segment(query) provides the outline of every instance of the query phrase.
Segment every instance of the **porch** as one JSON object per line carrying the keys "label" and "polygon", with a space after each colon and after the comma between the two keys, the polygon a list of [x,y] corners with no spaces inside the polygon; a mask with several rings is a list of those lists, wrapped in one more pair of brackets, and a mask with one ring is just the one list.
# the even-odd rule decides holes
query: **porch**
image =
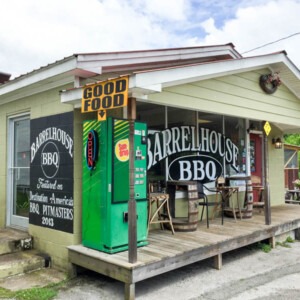
{"label": "porch", "polygon": [[224,218],[224,225],[221,225],[221,219],[215,219],[210,222],[210,228],[206,228],[206,222],[199,223],[197,231],[191,232],[177,232],[173,236],[169,230],[151,230],[148,239],[149,245],[138,249],[138,261],[134,264],[128,263],[128,251],[115,254],[108,254],[90,249],[79,245],[69,246],[69,259],[72,264],[86,268],[97,272],[125,283],[125,299],[135,299],[135,283],[140,281],[184,266],[199,261],[212,257],[214,257],[214,267],[219,270],[222,266],[222,253],[228,252],[254,243],[268,239],[274,244],[276,236],[293,231],[296,231],[296,238],[298,238],[298,228],[300,228],[300,206],[288,204],[271,208],[271,225],[265,225],[265,220],[263,212],[259,213],[255,213],[251,219],[238,220],[236,223],[232,218]]}

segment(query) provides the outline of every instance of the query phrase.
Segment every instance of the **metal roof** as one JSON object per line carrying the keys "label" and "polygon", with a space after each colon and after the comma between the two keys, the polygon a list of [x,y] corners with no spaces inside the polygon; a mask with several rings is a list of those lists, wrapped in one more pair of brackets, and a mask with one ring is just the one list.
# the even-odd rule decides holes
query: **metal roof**
{"label": "metal roof", "polygon": [[[198,81],[216,77],[267,68],[272,72],[279,72],[282,82],[294,93],[296,97],[300,99],[300,72],[294,64],[289,59],[284,51],[271,54],[227,60],[212,61],[189,64],[152,69],[140,70],[132,72],[130,76],[129,86],[132,97],[137,97],[155,92],[161,92],[164,87],[168,87],[186,83]],[[61,96],[62,102],[73,104],[79,107],[80,103],[81,93],[81,88],[64,91]],[[125,75],[119,72],[116,76]]]}
{"label": "metal roof", "polygon": [[11,74],[5,73],[0,71],[0,84],[2,84],[8,81],[11,76]]}
{"label": "metal roof", "polygon": [[[299,100],[300,98],[300,71],[292,62],[284,51],[263,55],[248,57],[242,57],[234,48],[233,44],[223,45],[166,49],[135,51],[96,53],[87,53],[75,54],[14,79],[0,86],[0,105],[9,102],[47,90],[68,85],[72,87],[80,85],[79,78],[83,84],[105,80],[127,74],[130,74],[129,85],[131,96],[146,99],[148,94],[159,92],[166,87],[239,73],[267,68],[272,72],[279,72],[281,80]],[[61,102],[71,104],[80,108],[81,88],[73,88],[61,92]],[[286,125],[284,131],[293,130],[293,126]]]}
{"label": "metal roof", "polygon": [[87,53],[75,54],[42,67],[29,73],[20,76],[0,86],[0,105],[12,101],[43,91],[68,84],[74,85],[78,78],[95,81],[105,79],[109,77],[116,77],[123,73],[132,74],[133,72],[170,67],[182,65],[220,60],[230,60],[242,57],[234,48],[233,44],[195,47],[164,49],[134,51],[112,52]]}

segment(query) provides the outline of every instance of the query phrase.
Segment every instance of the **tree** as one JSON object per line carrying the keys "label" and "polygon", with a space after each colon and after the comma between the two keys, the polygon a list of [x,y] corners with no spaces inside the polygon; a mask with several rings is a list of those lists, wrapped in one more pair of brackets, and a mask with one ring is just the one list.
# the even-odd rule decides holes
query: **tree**
{"label": "tree", "polygon": [[288,135],[284,135],[284,142],[288,144],[295,145],[299,146],[300,144],[300,134],[286,134]]}

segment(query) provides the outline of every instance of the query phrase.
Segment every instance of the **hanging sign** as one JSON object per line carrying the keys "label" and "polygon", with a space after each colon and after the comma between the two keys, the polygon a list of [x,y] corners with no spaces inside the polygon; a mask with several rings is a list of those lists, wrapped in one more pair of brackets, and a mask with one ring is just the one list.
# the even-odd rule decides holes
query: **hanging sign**
{"label": "hanging sign", "polygon": [[87,86],[83,87],[82,96],[82,101],[81,112],[83,113],[95,111],[100,111],[122,107],[127,106],[128,98],[128,76],[116,79],[110,80]]}

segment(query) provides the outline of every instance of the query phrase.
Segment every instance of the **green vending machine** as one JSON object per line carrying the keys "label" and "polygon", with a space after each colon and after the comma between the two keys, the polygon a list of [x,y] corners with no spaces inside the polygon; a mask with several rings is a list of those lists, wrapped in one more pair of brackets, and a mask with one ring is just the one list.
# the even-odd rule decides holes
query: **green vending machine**
{"label": "green vending machine", "polygon": [[[123,251],[128,249],[128,215],[129,187],[129,121],[119,119],[109,118],[105,121],[100,121],[95,120],[83,122],[83,145],[84,151],[83,158],[82,215],[82,242],[84,246],[109,253],[113,253]],[[134,148],[135,158],[134,162],[135,182],[135,195],[137,218],[137,246],[143,246],[147,244],[147,167],[147,127],[145,123],[134,122]]]}

